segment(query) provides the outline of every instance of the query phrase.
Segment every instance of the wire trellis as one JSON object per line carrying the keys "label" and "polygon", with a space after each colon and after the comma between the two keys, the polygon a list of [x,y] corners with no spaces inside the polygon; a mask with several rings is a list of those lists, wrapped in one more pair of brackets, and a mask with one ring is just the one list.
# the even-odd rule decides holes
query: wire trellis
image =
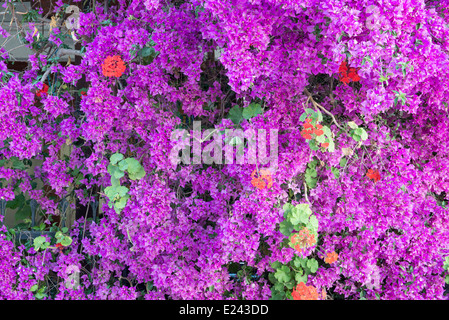
{"label": "wire trellis", "polygon": [[[16,235],[16,240],[31,240],[43,235],[47,235],[50,237],[54,237],[56,233],[55,231],[24,230],[19,230]],[[69,208],[69,203],[66,198],[62,198],[59,202],[58,207],[60,211],[61,221],[61,228],[66,227],[68,208]],[[30,199],[31,217],[31,223],[30,227],[32,228],[36,226],[37,219],[36,216],[37,210],[39,205],[35,199]],[[6,207],[7,201],[4,199],[0,199],[0,213],[4,218],[6,215]],[[98,202],[96,199],[89,204],[92,206],[93,217],[93,221],[96,221],[96,213],[98,206]],[[0,221],[0,225],[2,224]]]}

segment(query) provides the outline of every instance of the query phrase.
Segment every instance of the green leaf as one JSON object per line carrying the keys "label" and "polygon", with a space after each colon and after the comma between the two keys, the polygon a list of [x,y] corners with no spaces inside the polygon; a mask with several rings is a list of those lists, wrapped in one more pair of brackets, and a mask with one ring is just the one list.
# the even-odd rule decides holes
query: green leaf
{"label": "green leaf", "polygon": [[143,58],[146,57],[152,56],[155,52],[155,49],[151,47],[143,47],[138,53],[139,56]]}
{"label": "green leaf", "polygon": [[123,159],[124,158],[123,154],[119,153],[114,153],[112,156],[111,154],[110,163],[114,165],[118,163],[117,162]]}
{"label": "green leaf", "polygon": [[292,232],[294,228],[290,221],[286,220],[285,220],[280,223],[280,231],[283,235],[288,237]]}
{"label": "green leaf", "polygon": [[339,179],[340,175],[340,173],[339,169],[335,167],[331,167],[331,171],[336,179]]}
{"label": "green leaf", "polygon": [[301,262],[301,258],[297,256],[296,256],[293,261],[293,265],[296,266],[294,267],[300,271],[302,270],[301,265],[302,267]]}
{"label": "green leaf", "polygon": [[294,207],[292,204],[288,203],[286,203],[285,205],[284,203],[283,209],[284,213],[283,215],[284,219],[287,219],[287,217],[289,213]]}
{"label": "green leaf", "polygon": [[316,117],[316,113],[313,109],[309,108],[306,108],[305,111],[308,115],[311,115]]}
{"label": "green leaf", "polygon": [[65,236],[61,242],[60,242],[64,247],[65,245],[65,247],[70,245],[72,242],[72,238],[68,236]]}
{"label": "green leaf", "polygon": [[35,250],[39,250],[40,248],[44,246],[44,244],[46,241],[45,237],[41,236],[37,237],[36,237],[33,242],[33,247],[34,245]]}
{"label": "green leaf", "polygon": [[129,178],[132,180],[138,180],[142,179],[145,175],[146,173],[143,167],[142,167],[135,173],[129,173]]}
{"label": "green leaf", "polygon": [[307,262],[307,267],[310,271],[311,273],[315,273],[318,269],[318,264],[317,260],[313,259],[309,259]]}
{"label": "green leaf", "polygon": [[31,292],[34,292],[38,290],[38,285],[36,284],[37,285],[33,285],[30,289]]}
{"label": "green leaf", "polygon": [[308,228],[312,230],[313,231],[317,232],[318,228],[318,220],[315,215],[311,215],[309,219],[309,223],[307,224]]}
{"label": "green leaf", "polygon": [[12,162],[12,166],[15,170],[16,169],[24,170],[26,167],[22,161],[20,160],[15,160]]}
{"label": "green leaf", "polygon": [[116,193],[121,197],[123,197],[128,193],[129,189],[127,187],[123,186],[118,186],[120,187],[116,187]]}
{"label": "green leaf", "polygon": [[307,117],[308,114],[305,112],[303,113],[302,114],[299,119],[300,122],[304,122]]}
{"label": "green leaf", "polygon": [[247,120],[256,116],[259,114],[262,114],[262,110],[260,105],[258,104],[250,104],[248,107],[244,108],[242,114],[243,118],[247,119]]}
{"label": "green leaf", "polygon": [[317,144],[315,140],[311,140],[308,142],[309,144],[310,149],[315,151],[318,150],[319,150],[319,146]]}
{"label": "green leaf", "polygon": [[317,136],[316,139],[316,141],[320,143],[324,143],[326,138],[325,139],[325,135],[320,135],[322,136]]}
{"label": "green leaf", "polygon": [[323,121],[323,117],[321,111],[317,110],[316,114],[317,112],[317,120],[318,122],[322,122]]}
{"label": "green leaf", "polygon": [[347,163],[348,160],[344,157],[342,157],[339,163],[340,167],[344,168]]}
{"label": "green leaf", "polygon": [[361,137],[359,135],[355,134],[353,134],[352,137],[355,141],[359,142],[361,139]]}
{"label": "green leaf", "polygon": [[362,128],[362,131],[361,136],[360,134],[362,140],[366,140],[368,139],[368,135],[366,131]]}
{"label": "green leaf", "polygon": [[125,206],[126,208],[127,200],[129,199],[129,195],[125,195],[127,196],[124,196],[118,201],[114,203],[114,205],[116,208],[123,209]]}
{"label": "green leaf", "polygon": [[347,123],[350,128],[354,129],[358,128],[358,125],[353,121],[351,121]]}
{"label": "green leaf", "polygon": [[126,171],[128,167],[128,162],[124,160],[120,160],[122,161],[118,162],[118,168],[122,171]]}
{"label": "green leaf", "polygon": [[228,118],[236,125],[237,125],[240,123],[243,118],[242,114],[242,110],[239,106],[235,105],[235,106],[231,108],[228,114]]}
{"label": "green leaf", "polygon": [[105,193],[108,197],[109,199],[113,199],[117,193],[116,189],[118,188],[114,186],[109,186],[104,189]]}
{"label": "green leaf", "polygon": [[286,266],[282,266],[279,270],[278,268],[276,272],[274,275],[277,280],[282,283],[285,283],[291,281],[290,268]]}
{"label": "green leaf", "polygon": [[107,168],[108,173],[112,176],[117,168],[115,165],[111,164],[109,164]]}
{"label": "green leaf", "polygon": [[296,273],[295,275],[295,279],[297,283],[302,283],[300,282],[307,283],[308,279],[308,275],[303,273]]}
{"label": "green leaf", "polygon": [[133,158],[127,158],[126,161],[128,164],[128,170],[127,168],[128,173],[133,174],[134,174],[141,170],[142,166],[140,165],[139,161]]}
{"label": "green leaf", "polygon": [[124,172],[117,167],[116,166],[116,170],[114,171],[113,175],[115,179],[119,179],[123,177],[124,176]]}
{"label": "green leaf", "polygon": [[332,134],[330,128],[326,126],[323,126],[322,130],[323,130],[325,136],[329,137],[327,138],[332,138]]}
{"label": "green leaf", "polygon": [[111,176],[111,185],[114,187],[120,186],[120,180],[114,177],[114,176],[115,175]]}
{"label": "green leaf", "polygon": [[309,216],[312,215],[312,210],[310,208],[309,204],[305,203],[300,203],[302,204],[297,204],[296,207],[297,210],[305,213]]}
{"label": "green leaf", "polygon": [[328,149],[327,147],[328,152],[334,152],[335,148],[335,144],[333,140],[334,139],[329,139],[329,144]]}
{"label": "green leaf", "polygon": [[296,225],[300,223],[304,223],[305,224],[307,223],[309,219],[309,215],[304,211],[299,210],[296,208],[294,208],[291,212],[289,219],[292,225]]}

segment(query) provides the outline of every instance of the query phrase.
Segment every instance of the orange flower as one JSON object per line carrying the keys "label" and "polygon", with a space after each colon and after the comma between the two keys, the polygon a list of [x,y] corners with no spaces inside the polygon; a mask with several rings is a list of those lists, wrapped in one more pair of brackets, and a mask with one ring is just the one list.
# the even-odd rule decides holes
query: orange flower
{"label": "orange flower", "polygon": [[317,289],[313,286],[308,286],[303,282],[301,282],[294,288],[292,292],[292,296],[294,300],[318,300],[319,296]]}
{"label": "orange flower", "polygon": [[324,131],[319,129],[314,129],[314,133],[318,136],[320,136],[324,134]]}
{"label": "orange flower", "polygon": [[310,118],[308,118],[304,120],[308,123],[312,122],[312,119]]}
{"label": "orange flower", "polygon": [[334,250],[333,252],[327,253],[326,252],[326,256],[324,260],[326,263],[331,264],[338,260],[338,255]]}
{"label": "orange flower", "polygon": [[104,61],[102,65],[102,72],[104,76],[109,77],[120,77],[126,69],[126,67],[123,61],[119,55],[116,55],[112,56],[108,56]]}
{"label": "orange flower", "polygon": [[379,171],[377,169],[375,170],[369,169],[366,175],[369,179],[371,179],[375,182],[379,181],[381,178]]}
{"label": "orange flower", "polygon": [[252,178],[251,183],[253,186],[261,190],[267,187],[267,189],[271,188],[273,183],[270,171],[263,169],[261,169],[259,173],[261,175],[257,178],[255,177],[256,171],[256,170],[253,171],[251,175]]}
{"label": "orange flower", "polygon": [[321,143],[321,147],[326,148],[329,146],[329,143],[325,142],[327,143]]}

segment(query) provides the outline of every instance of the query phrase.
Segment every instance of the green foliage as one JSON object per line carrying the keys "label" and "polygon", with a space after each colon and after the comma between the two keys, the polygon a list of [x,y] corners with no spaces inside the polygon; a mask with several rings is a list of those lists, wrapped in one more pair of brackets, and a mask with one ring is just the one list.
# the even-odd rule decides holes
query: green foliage
{"label": "green foliage", "polygon": [[412,71],[414,70],[413,66],[409,65],[410,63],[410,61],[406,62],[399,62],[396,66],[396,70],[400,68],[401,68],[404,78],[406,76],[406,72],[407,68],[411,70]]}
{"label": "green foliage", "polygon": [[368,135],[364,128],[358,127],[358,125],[354,122],[352,121],[347,123],[350,128],[349,133],[349,134],[354,140],[358,142],[362,140],[363,141],[368,139]]}
{"label": "green foliage", "polygon": [[[36,291],[35,295],[34,293],[36,299],[40,299],[39,300],[45,297],[47,297],[47,294],[45,293],[47,288],[46,286],[40,287],[42,288],[37,289],[37,285],[35,285],[29,289],[32,291],[32,292]],[[35,289],[33,290],[30,289]]]}
{"label": "green foliage", "polygon": [[449,284],[449,257],[448,255],[445,259],[445,261],[443,265],[443,268],[446,272],[445,280],[446,284]]}
{"label": "green foliage", "polygon": [[40,237],[36,237],[33,242],[34,249],[37,251],[41,249],[44,250],[50,246],[50,244],[46,239],[44,236],[38,236]]}
{"label": "green foliage", "polygon": [[396,106],[399,100],[401,101],[402,105],[405,105],[407,100],[406,95],[407,94],[400,91],[397,91],[393,90],[393,92],[395,92],[394,106]]}
{"label": "green foliage", "polygon": [[108,205],[111,209],[113,207],[118,214],[124,209],[130,196],[128,195],[129,190],[128,188],[120,184],[120,179],[124,177],[127,172],[130,180],[139,180],[143,178],[146,173],[139,161],[133,158],[126,158],[120,153],[114,153],[110,158],[110,163],[107,168],[108,171],[111,176],[111,186],[105,188],[105,193],[109,200]]}
{"label": "green foliage", "polygon": [[305,182],[306,182],[308,187],[311,188],[311,189],[316,187],[317,183],[317,174],[316,167],[318,163],[318,160],[314,160],[309,163],[305,173]]}
{"label": "green foliage", "polygon": [[[303,258],[294,253],[292,260],[285,264],[278,261],[271,263],[274,272],[269,274],[269,279],[272,284],[272,295],[271,300],[277,300],[292,299],[291,292],[295,286],[302,282],[307,283],[308,276],[316,272],[319,267],[318,261],[313,258]],[[284,220],[280,224],[280,232],[290,239],[295,234],[294,230],[299,231],[306,228],[317,238],[318,224],[318,220],[308,205],[310,204],[302,203],[295,206],[287,202],[283,207],[283,214]],[[293,247],[290,240],[289,242],[291,247]]]}
{"label": "green foliage", "polygon": [[241,121],[243,119],[242,110],[243,109],[236,105],[235,106],[231,108],[228,114],[228,119],[229,119],[236,125],[238,125]]}
{"label": "green foliage", "polygon": [[369,55],[368,55],[364,57],[362,61],[362,65],[363,65],[367,62],[371,64],[371,66],[373,66],[372,57]]}
{"label": "green foliage", "polygon": [[63,234],[63,232],[59,231],[57,233],[56,231],[55,238],[57,239],[57,243],[59,243],[63,246],[65,247],[69,246],[72,242],[72,238],[69,236]]}
{"label": "green foliage", "polygon": [[316,111],[310,108],[306,108],[304,113],[301,114],[299,121],[301,122],[305,121],[306,118],[310,118],[314,121],[312,122],[321,122],[323,121],[323,117],[321,112],[318,110]]}
{"label": "green foliage", "polygon": [[258,115],[263,113],[263,111],[260,104],[252,103],[249,106],[243,109],[242,114],[243,118],[248,120]]}

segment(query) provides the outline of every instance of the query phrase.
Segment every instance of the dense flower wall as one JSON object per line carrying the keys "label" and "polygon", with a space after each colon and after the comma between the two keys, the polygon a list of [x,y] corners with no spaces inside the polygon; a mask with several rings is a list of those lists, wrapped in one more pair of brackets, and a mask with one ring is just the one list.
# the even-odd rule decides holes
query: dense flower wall
{"label": "dense flower wall", "polygon": [[[79,11],[79,29],[62,23],[66,5],[60,0],[51,15],[59,19],[48,35],[40,35],[32,21],[24,23],[23,41],[33,50],[29,69],[23,72],[7,70],[8,52],[3,49],[0,64],[3,77],[0,86],[0,196],[11,208],[21,194],[36,200],[46,217],[43,229],[49,230],[59,214],[58,201],[70,194],[86,205],[96,197],[104,198],[103,215],[95,220],[80,218],[70,229],[54,226],[57,238],[47,235],[18,243],[15,228],[0,227],[0,298],[7,299],[385,299],[442,299],[447,271],[446,257],[449,246],[447,199],[449,184],[449,114],[449,1],[399,0],[194,0],[186,1],[144,0],[117,0]],[[192,130],[192,123],[200,120],[202,129],[278,130],[278,168],[268,172],[266,164],[173,164],[168,156],[176,143],[171,136],[175,129]],[[81,58],[80,63],[58,64],[58,59],[69,52]],[[82,49],[66,48],[62,43],[67,36],[79,41]],[[66,285],[75,273],[80,278],[76,286]],[[40,162],[32,174],[28,169],[31,160]],[[64,156],[60,150],[70,145],[71,156]],[[293,227],[303,213],[311,217]],[[37,188],[35,181],[41,181],[47,189]]]}

